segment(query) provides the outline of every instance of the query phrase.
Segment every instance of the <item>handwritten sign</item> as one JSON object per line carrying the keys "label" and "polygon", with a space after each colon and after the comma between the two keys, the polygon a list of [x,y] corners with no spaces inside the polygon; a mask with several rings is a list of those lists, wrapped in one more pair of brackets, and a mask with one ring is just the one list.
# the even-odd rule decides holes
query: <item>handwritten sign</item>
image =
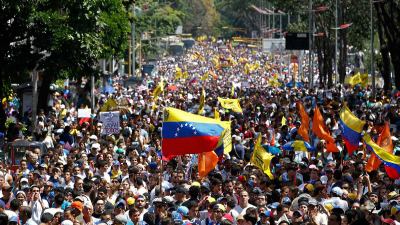
{"label": "handwritten sign", "polygon": [[114,111],[110,112],[100,112],[100,120],[103,125],[102,132],[102,134],[109,135],[114,134],[118,134],[120,131],[120,122],[119,111]]}

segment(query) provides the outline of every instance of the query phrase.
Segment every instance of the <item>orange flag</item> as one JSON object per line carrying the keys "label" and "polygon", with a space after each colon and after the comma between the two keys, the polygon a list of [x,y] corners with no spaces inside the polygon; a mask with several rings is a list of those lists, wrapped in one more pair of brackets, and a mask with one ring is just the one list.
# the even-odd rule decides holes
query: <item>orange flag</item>
{"label": "orange flag", "polygon": [[339,151],[336,145],[335,144],[335,140],[334,140],[324,122],[323,116],[322,115],[317,105],[314,110],[313,123],[312,130],[315,135],[320,139],[325,140],[327,143],[326,147],[328,152],[337,152]]}
{"label": "orange flag", "polygon": [[298,134],[307,142],[311,142],[310,141],[308,133],[309,129],[309,124],[310,120],[308,115],[304,108],[303,104],[299,101],[296,102],[296,107],[301,118],[301,124],[298,130]]}
{"label": "orange flag", "polygon": [[218,155],[214,152],[216,151],[212,151],[208,152],[205,152],[198,154],[198,169],[200,178],[207,176],[207,174],[215,168],[219,160]]}
{"label": "orange flag", "polygon": [[[391,139],[390,128],[389,124],[390,123],[386,122],[383,129],[378,138],[376,143],[381,147],[387,151],[387,152],[392,153],[393,151],[393,144]],[[375,154],[371,154],[371,155],[365,167],[366,171],[369,172],[376,170],[380,166],[381,162],[381,161]]]}

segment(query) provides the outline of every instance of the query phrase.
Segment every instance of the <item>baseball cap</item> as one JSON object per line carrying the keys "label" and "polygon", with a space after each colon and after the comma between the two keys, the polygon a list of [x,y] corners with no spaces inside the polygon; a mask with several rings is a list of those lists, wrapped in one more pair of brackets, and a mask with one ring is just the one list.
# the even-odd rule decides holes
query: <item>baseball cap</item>
{"label": "baseball cap", "polygon": [[342,189],[339,187],[335,187],[330,191],[333,193],[341,197],[343,193]]}
{"label": "baseball cap", "polygon": [[267,209],[265,212],[260,214],[262,216],[270,217],[271,215],[271,211],[267,211]]}
{"label": "baseball cap", "polygon": [[126,224],[128,223],[128,219],[125,215],[121,214],[120,214],[115,217],[115,221],[120,222],[118,223]]}
{"label": "baseball cap", "polygon": [[73,203],[72,201],[71,208],[73,208],[77,209],[82,212],[83,210],[83,203],[79,201],[74,201]]}
{"label": "baseball cap", "polygon": [[27,178],[23,177],[25,178],[21,178],[20,183],[24,183],[24,182],[28,183],[29,182]]}
{"label": "baseball cap", "polygon": [[185,206],[180,206],[177,208],[177,212],[183,215],[183,216],[187,216],[189,212],[189,209]]}
{"label": "baseball cap", "polygon": [[221,204],[216,204],[215,206],[214,204],[213,210],[220,210],[224,212],[226,211],[226,208]]}
{"label": "baseball cap", "polygon": [[96,135],[92,135],[88,138],[94,140],[98,140],[97,136]]}

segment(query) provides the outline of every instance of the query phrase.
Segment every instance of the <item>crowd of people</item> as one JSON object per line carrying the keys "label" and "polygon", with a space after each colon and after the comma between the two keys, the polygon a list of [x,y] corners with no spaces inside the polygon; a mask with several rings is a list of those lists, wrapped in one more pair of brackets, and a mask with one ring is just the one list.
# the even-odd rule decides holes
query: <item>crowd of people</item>
{"label": "crowd of people", "polygon": [[[47,149],[44,153],[38,148],[30,149],[17,163],[17,170],[2,160],[0,179],[0,224],[37,225],[43,224],[54,225],[108,225],[112,224],[125,225],[168,225],[173,224],[192,225],[264,225],[311,224],[316,225],[355,224],[400,224],[400,179],[389,178],[383,164],[376,170],[366,173],[365,166],[372,153],[366,149],[362,142],[353,154],[349,154],[343,143],[339,123],[339,112],[345,102],[358,118],[367,121],[363,131],[376,139],[379,135],[378,127],[389,120],[394,147],[394,154],[400,154],[396,147],[400,129],[400,106],[397,93],[380,90],[373,97],[370,88],[339,86],[330,89],[316,88],[290,87],[284,85],[290,80],[288,68],[278,56],[241,45],[234,47],[228,44],[204,41],[197,43],[182,56],[170,56],[160,59],[153,75],[146,74],[141,84],[129,87],[124,86],[122,77],[112,77],[113,94],[97,90],[96,113],[111,99],[120,104],[120,132],[110,135],[103,135],[104,128],[97,115],[87,121],[77,118],[78,109],[87,106],[86,95],[73,90],[69,87],[51,94],[48,108],[40,110],[35,124],[30,124],[29,112],[21,114],[18,101],[7,99],[2,102],[10,122],[4,141],[8,144],[18,138],[31,138],[46,144]],[[231,121],[232,151],[221,157],[216,168],[205,177],[199,177],[195,155],[183,155],[167,161],[162,156],[162,126],[165,107],[172,107],[194,113],[198,112],[202,89],[206,92],[204,116],[213,117],[217,109],[222,121]],[[296,101],[302,102],[308,115],[312,118],[315,106],[319,107],[339,151],[335,153],[327,152],[325,142],[320,140],[310,131],[311,144],[317,149],[313,152],[286,151],[281,148],[285,143],[303,138],[297,132],[302,120],[296,108]],[[264,148],[275,155],[271,162],[272,179],[249,162],[259,134]],[[243,113],[238,113],[222,108],[218,103],[218,97],[239,98]],[[153,91],[159,82],[165,82],[165,89],[160,95],[154,96]],[[21,128],[25,123],[28,127],[24,133]]]}

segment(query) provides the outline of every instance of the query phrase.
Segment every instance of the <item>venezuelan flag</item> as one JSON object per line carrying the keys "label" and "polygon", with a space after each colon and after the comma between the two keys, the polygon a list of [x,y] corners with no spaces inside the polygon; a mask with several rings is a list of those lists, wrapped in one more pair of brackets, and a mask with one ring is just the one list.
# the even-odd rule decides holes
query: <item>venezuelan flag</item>
{"label": "venezuelan flag", "polygon": [[224,130],[224,126],[223,122],[213,119],[185,112],[178,109],[168,107],[165,111],[162,129],[162,153],[165,158],[170,158],[177,155],[194,154],[213,151],[217,147],[220,138]]}
{"label": "venezuelan flag", "polygon": [[400,174],[400,157],[388,152],[383,148],[378,145],[372,141],[372,140],[370,136],[371,135],[365,134],[363,138],[366,144],[367,149],[368,149],[374,153],[375,153],[378,158],[383,162],[385,166],[389,167],[397,172],[397,174]]}
{"label": "venezuelan flag", "polygon": [[365,124],[365,121],[363,121],[356,117],[350,110],[347,106],[345,106],[341,109],[340,114],[340,122],[342,134],[348,153],[351,154],[358,148],[360,140],[361,140],[361,133]]}
{"label": "venezuelan flag", "polygon": [[282,146],[282,149],[288,151],[301,151],[305,152],[310,151],[315,151],[315,148],[312,146],[307,142],[299,140],[294,140],[296,141],[292,141],[288,142]]}

